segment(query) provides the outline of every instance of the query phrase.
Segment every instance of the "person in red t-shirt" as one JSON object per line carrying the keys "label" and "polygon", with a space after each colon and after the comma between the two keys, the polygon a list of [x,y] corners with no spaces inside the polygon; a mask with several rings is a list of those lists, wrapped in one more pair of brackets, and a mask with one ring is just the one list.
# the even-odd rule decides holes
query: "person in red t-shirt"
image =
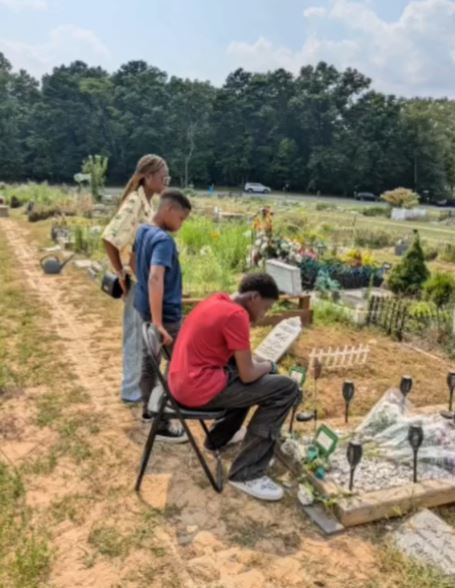
{"label": "person in red t-shirt", "polygon": [[295,381],[288,377],[277,375],[276,365],[272,362],[253,357],[250,344],[250,323],[262,318],[280,296],[277,286],[271,275],[260,273],[245,275],[240,284],[238,294],[232,297],[222,293],[215,294],[199,304],[187,317],[177,339],[169,369],[169,386],[174,398],[185,407],[214,409],[225,408],[228,415],[214,426],[205,444],[208,449],[218,449],[226,445],[240,428],[251,406],[258,406],[250,422],[239,454],[231,466],[229,481],[235,487],[257,498],[265,500],[280,500],[283,495],[283,489],[265,474],[273,453],[275,443],[279,436],[281,427],[292,407],[301,401],[301,393]]}

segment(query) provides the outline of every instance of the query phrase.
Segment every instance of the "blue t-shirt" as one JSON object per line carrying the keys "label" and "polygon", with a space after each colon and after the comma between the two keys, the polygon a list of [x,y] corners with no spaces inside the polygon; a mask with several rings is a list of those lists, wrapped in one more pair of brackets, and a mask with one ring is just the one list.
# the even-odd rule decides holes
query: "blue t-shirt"
{"label": "blue t-shirt", "polygon": [[172,323],[180,321],[182,316],[182,278],[177,249],[174,239],[169,234],[159,227],[147,225],[141,225],[137,230],[134,248],[136,259],[136,273],[138,282],[135,290],[134,305],[144,321],[151,321],[151,311],[149,303],[148,288],[149,273],[152,265],[165,267],[164,280],[163,307],[163,323]]}

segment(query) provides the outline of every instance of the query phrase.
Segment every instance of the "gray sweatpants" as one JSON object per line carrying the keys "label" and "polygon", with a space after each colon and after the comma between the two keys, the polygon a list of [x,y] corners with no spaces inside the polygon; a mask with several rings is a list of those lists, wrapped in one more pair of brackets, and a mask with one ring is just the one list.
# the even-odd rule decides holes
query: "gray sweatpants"
{"label": "gray sweatpants", "polygon": [[279,439],[281,427],[292,407],[297,405],[301,400],[301,392],[295,381],[288,377],[277,375],[266,375],[254,382],[249,384],[242,383],[236,370],[229,368],[230,375],[227,387],[207,404],[203,408],[217,409],[221,408],[228,409],[226,418],[216,423],[210,433],[210,439],[206,444],[207,448],[212,449],[223,447],[241,426],[251,406],[258,406],[248,426],[247,433],[241,447],[240,452],[231,466],[229,478],[236,481],[246,481],[263,476],[273,455],[275,443]]}

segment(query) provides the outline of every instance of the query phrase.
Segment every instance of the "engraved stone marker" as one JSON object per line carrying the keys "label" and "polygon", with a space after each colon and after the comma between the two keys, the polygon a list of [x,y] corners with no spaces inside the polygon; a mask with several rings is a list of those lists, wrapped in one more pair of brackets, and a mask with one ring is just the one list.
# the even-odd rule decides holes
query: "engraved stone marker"
{"label": "engraved stone marker", "polygon": [[421,562],[439,569],[443,573],[455,579],[455,529],[429,510],[425,509],[413,516],[402,525],[393,534],[394,541],[400,551]]}
{"label": "engraved stone marker", "polygon": [[301,272],[299,268],[275,259],[266,260],[266,272],[274,278],[280,291],[290,295],[299,295],[302,293],[301,278]]}
{"label": "engraved stone marker", "polygon": [[293,318],[286,319],[277,324],[255,351],[254,353],[261,358],[276,362],[282,357],[299,336],[302,330],[301,321],[299,317],[291,317]]}

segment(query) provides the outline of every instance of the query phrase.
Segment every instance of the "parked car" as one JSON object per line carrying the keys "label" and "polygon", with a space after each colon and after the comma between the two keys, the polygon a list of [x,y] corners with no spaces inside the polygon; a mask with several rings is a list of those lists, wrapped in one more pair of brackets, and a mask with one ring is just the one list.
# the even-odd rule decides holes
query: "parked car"
{"label": "parked car", "polygon": [[433,203],[437,206],[442,207],[454,207],[455,205],[455,199],[443,199],[435,202]]}
{"label": "parked car", "polygon": [[267,194],[271,193],[271,189],[269,187],[265,186],[261,183],[247,182],[244,187],[244,192],[249,193],[256,193]]}
{"label": "parked car", "polygon": [[355,192],[353,197],[357,200],[375,201],[379,201],[379,197],[373,193],[369,192]]}

